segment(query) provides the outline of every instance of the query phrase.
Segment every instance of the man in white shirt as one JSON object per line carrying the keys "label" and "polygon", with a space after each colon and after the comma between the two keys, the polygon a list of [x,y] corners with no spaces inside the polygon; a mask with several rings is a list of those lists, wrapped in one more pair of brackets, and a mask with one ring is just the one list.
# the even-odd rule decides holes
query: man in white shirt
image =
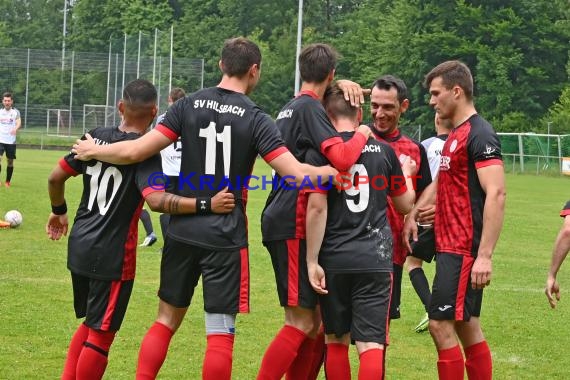
{"label": "man in white shirt", "polygon": [[[0,111],[0,159],[6,151],[7,163],[7,168],[5,184],[6,187],[10,187],[10,182],[14,171],[13,162],[16,158],[16,135],[18,130],[21,126],[21,120],[19,111],[12,107],[13,103],[13,98],[12,93],[6,91],[3,95],[3,107]],[[0,165],[0,172],[1,170],[1,163]]]}

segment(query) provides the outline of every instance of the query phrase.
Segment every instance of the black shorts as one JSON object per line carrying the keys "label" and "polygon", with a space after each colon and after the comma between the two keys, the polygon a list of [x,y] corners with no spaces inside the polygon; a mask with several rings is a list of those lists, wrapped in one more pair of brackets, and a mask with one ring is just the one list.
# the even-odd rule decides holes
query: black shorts
{"label": "black shorts", "polygon": [[390,307],[390,319],[399,319],[401,316],[400,312],[401,294],[402,276],[403,268],[404,267],[394,263],[393,266],[393,280],[391,296]]}
{"label": "black shorts", "polygon": [[418,234],[418,240],[415,242],[411,241],[411,245],[412,251],[411,255],[424,261],[430,263],[433,259],[435,255],[435,236],[433,228],[425,228],[419,227]]}
{"label": "black shorts", "polygon": [[113,281],[92,279],[75,273],[71,273],[74,298],[74,307],[77,318],[85,318],[85,324],[92,329],[104,331],[118,331],[123,321],[132,291],[134,280],[121,280]]}
{"label": "black shorts", "polygon": [[468,321],[471,316],[479,317],[481,309],[483,289],[473,289],[471,285],[471,270],[475,259],[471,256],[467,256],[459,254],[445,253],[438,253],[436,263],[436,268],[432,291],[431,300],[428,313],[430,319],[439,320],[447,320]]}
{"label": "black shorts", "polygon": [[264,243],[270,254],[275,275],[278,295],[281,306],[298,306],[311,309],[316,307],[318,300],[317,294],[312,288],[308,279],[308,274],[306,260],[306,241],[303,239],[292,239],[288,240],[274,241]]}
{"label": "black shorts", "polygon": [[6,157],[9,159],[16,159],[16,144],[10,144],[0,143],[0,157],[4,154],[4,150],[6,153]]}
{"label": "black shorts", "polygon": [[175,307],[184,308],[190,305],[198,280],[202,275],[204,306],[204,310],[209,313],[232,314],[249,312],[249,272],[248,249],[244,248],[231,251],[215,251],[180,242],[168,237],[166,238],[162,256],[160,284],[158,295],[160,299]]}
{"label": "black shorts", "polygon": [[374,272],[340,273],[325,271],[327,289],[329,293],[325,295],[319,295],[319,300],[324,327],[326,334],[334,334],[339,338],[345,334],[350,333],[352,341],[371,342],[388,345],[389,318],[388,313],[389,309],[391,292],[392,274],[387,272]]}

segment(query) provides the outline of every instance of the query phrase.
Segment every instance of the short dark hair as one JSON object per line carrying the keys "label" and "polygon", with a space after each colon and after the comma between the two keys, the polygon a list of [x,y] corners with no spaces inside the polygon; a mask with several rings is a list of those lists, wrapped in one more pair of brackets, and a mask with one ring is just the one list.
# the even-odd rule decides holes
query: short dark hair
{"label": "short dark hair", "polygon": [[237,37],[225,41],[221,55],[222,69],[223,73],[231,77],[243,77],[254,64],[261,65],[261,53],[259,47],[253,42],[243,37]]}
{"label": "short dark hair", "polygon": [[182,88],[176,87],[174,88],[172,88],[169,94],[169,96],[171,100],[173,103],[180,99],[185,97],[186,96],[185,92]]}
{"label": "short dark hair", "polygon": [[314,43],[303,48],[299,56],[299,67],[301,79],[306,82],[313,83],[322,83],[332,70],[336,68],[338,58],[338,54],[334,48],[329,45],[321,43]]}
{"label": "short dark hair", "polygon": [[407,87],[404,82],[404,81],[399,78],[392,75],[383,75],[375,80],[371,88],[376,88],[384,90],[389,90],[394,87],[397,91],[397,97],[399,102],[401,103],[408,98],[408,92]]}
{"label": "short dark hair", "polygon": [[457,85],[463,90],[468,100],[473,99],[473,78],[470,70],[468,66],[462,62],[457,60],[450,60],[442,63],[433,68],[425,77],[424,82],[424,86],[429,89],[432,81],[437,77],[441,77],[443,86],[448,90]]}
{"label": "short dark hair", "polygon": [[3,98],[7,97],[13,99],[13,96],[11,92],[4,92],[3,94]]}
{"label": "short dark hair", "polygon": [[351,105],[350,102],[345,100],[343,91],[339,87],[336,83],[326,89],[323,100],[323,104],[328,114],[334,119],[338,119],[342,117],[356,120],[358,116],[358,108]]}
{"label": "short dark hair", "polygon": [[155,87],[152,83],[147,80],[141,79],[135,79],[127,84],[123,90],[123,101],[127,106],[132,107],[145,107],[151,105],[156,104],[157,98],[157,92]]}

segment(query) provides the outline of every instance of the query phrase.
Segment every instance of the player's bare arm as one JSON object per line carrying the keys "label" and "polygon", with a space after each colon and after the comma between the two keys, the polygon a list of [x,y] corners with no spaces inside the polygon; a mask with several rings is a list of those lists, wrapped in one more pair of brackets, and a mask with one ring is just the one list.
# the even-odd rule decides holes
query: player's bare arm
{"label": "player's bare arm", "polygon": [[545,293],[551,307],[555,308],[557,303],[560,299],[560,289],[558,281],[556,280],[558,272],[570,249],[570,216],[565,216],[563,225],[557,236],[553,250],[550,268],[547,277],[545,289]]}
{"label": "player's bare arm", "polygon": [[21,119],[19,116],[16,120],[16,123],[15,127],[10,133],[15,136],[17,133],[17,132],[21,127]]}
{"label": "player's bare arm", "polygon": [[94,159],[115,164],[130,164],[143,161],[172,143],[172,141],[161,133],[155,130],[152,130],[135,140],[124,141],[106,145],[98,145],[94,139],[88,134],[85,135],[85,140],[77,140],[71,151],[76,154],[75,159],[83,161],[88,161]]}
{"label": "player's bare arm", "polygon": [[420,195],[411,211],[407,214],[402,233],[403,242],[408,251],[412,252],[410,241],[410,237],[414,241],[418,240],[417,234],[418,230],[417,223],[419,209],[420,210],[435,204],[437,185],[437,177],[431,184],[424,189],[421,195]]}
{"label": "player's bare arm", "polygon": [[232,212],[235,207],[235,199],[234,194],[228,191],[227,187],[210,198],[192,198],[184,197],[169,193],[161,192],[154,192],[148,195],[145,200],[149,207],[152,211],[173,214],[213,213],[220,214],[226,214]]}
{"label": "player's bare arm", "polygon": [[314,290],[320,294],[327,294],[325,278],[325,273],[323,269],[318,263],[319,252],[321,247],[325,232],[327,220],[327,194],[315,193],[310,193],[308,197],[306,221],[307,267],[309,280]]}
{"label": "player's bare arm", "polygon": [[472,287],[476,289],[481,289],[490,284],[492,273],[492,255],[501,232],[504,216],[504,210],[506,195],[504,175],[504,170],[502,165],[491,165],[477,169],[477,174],[482,188],[486,195],[483,213],[483,225],[481,239],[477,258],[473,265],[471,276]]}
{"label": "player's bare arm", "polygon": [[317,167],[301,163],[289,152],[285,152],[274,159],[268,164],[282,177],[288,176],[292,177],[290,181],[299,185],[303,183],[305,177],[309,177],[311,182],[314,184],[321,183],[328,183],[329,179],[333,178],[333,184],[339,171],[330,166],[325,166]]}
{"label": "player's bare arm", "polygon": [[53,170],[48,178],[48,191],[52,207],[52,211],[49,216],[45,229],[49,239],[54,240],[59,240],[62,236],[66,236],[68,231],[68,222],[67,209],[65,199],[65,183],[71,176],[58,165]]}
{"label": "player's bare arm", "polygon": [[345,101],[350,101],[350,104],[354,107],[359,107],[365,103],[365,96],[370,95],[371,91],[370,89],[363,89],[359,84],[349,80],[344,79],[340,80],[337,80],[336,83],[343,92],[345,97]]}

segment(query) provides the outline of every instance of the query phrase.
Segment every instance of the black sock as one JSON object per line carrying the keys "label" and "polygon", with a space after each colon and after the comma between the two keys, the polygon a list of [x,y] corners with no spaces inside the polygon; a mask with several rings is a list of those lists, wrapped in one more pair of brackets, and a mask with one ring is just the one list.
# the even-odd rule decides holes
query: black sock
{"label": "black sock", "polygon": [[147,236],[153,233],[153,229],[152,222],[150,216],[150,214],[144,209],[143,208],[140,215],[140,219],[143,224]]}
{"label": "black sock", "polygon": [[7,169],[6,178],[6,182],[10,182],[11,180],[14,168],[13,166],[8,166]]}
{"label": "black sock", "polygon": [[424,306],[427,313],[430,301],[431,294],[428,282],[422,267],[412,269],[409,274],[410,280],[416,292]]}

